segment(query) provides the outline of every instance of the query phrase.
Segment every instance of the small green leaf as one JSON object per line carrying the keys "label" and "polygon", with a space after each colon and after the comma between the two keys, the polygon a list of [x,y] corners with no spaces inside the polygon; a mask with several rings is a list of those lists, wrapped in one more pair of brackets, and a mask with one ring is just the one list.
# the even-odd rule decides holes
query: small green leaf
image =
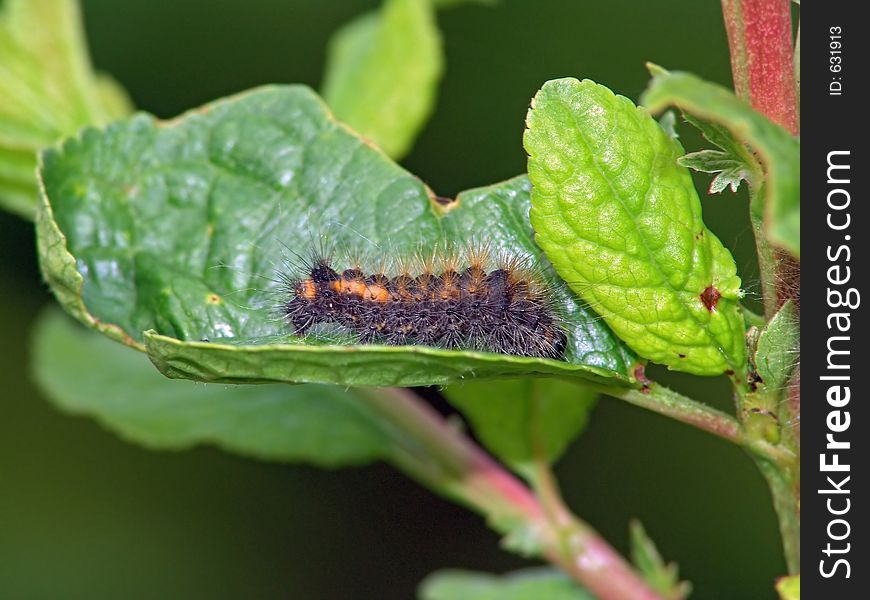
{"label": "small green leaf", "polygon": [[36,155],[38,151],[86,125],[106,123],[130,112],[130,104],[122,89],[107,77],[93,72],[87,54],[78,6],[76,0],[6,0],[0,11],[0,133],[0,206],[27,218],[32,218],[37,198]]}
{"label": "small green leaf", "polygon": [[444,390],[447,397],[469,420],[476,435],[487,448],[518,472],[528,476],[532,471],[534,462],[538,460],[555,461],[561,456],[568,444],[580,434],[586,425],[590,411],[595,404],[596,394],[587,388],[565,381],[554,379],[527,379],[499,381],[473,381],[448,387]]}
{"label": "small green leaf", "polygon": [[776,313],[759,336],[754,357],[755,364],[758,374],[761,378],[766,389],[776,391],[782,389],[786,384],[799,359],[800,337],[800,323],[795,306],[793,301],[789,300]]}
{"label": "small green leaf", "polygon": [[330,43],[323,92],[325,99],[338,118],[378,145],[391,157],[398,158],[406,154],[434,107],[437,88],[443,69],[443,54],[433,8],[429,0],[386,0],[380,10],[357,18],[338,31]]}
{"label": "small green leaf", "polygon": [[718,174],[713,178],[708,191],[711,194],[719,193],[729,187],[736,193],[742,180],[748,179],[750,175],[744,163],[725,152],[710,150],[704,150],[684,155],[678,161],[679,165],[698,171]]}
{"label": "small green leaf", "polygon": [[682,112],[684,119],[700,131],[703,137],[726,154],[733,160],[743,163],[747,171],[752,174],[754,182],[758,183],[757,179],[761,176],[761,166],[757,160],[744,143],[734,137],[728,129],[717,123],[697,118],[691,114]]}
{"label": "small green leaf", "polygon": [[733,257],[702,221],[700,203],[688,171],[675,162],[684,153],[679,143],[667,135],[648,113],[601,85],[569,78],[547,82],[534,98],[528,117],[524,143],[529,156],[529,177],[533,184],[531,218],[538,242],[562,278],[603,317],[613,329],[637,354],[673,369],[703,375],[716,375],[728,369],[740,369],[745,359],[743,318],[737,302],[742,295]]}
{"label": "small green leaf", "polygon": [[494,575],[458,570],[449,570],[439,571],[430,575],[421,583],[418,594],[419,600],[595,600],[593,596],[567,577],[564,573],[550,568],[530,568],[503,575]]}
{"label": "small green leaf", "polygon": [[726,88],[704,81],[688,73],[670,72],[653,65],[650,69],[654,76],[642,99],[642,104],[652,111],[658,111],[675,104],[686,113],[726,128],[734,138],[743,144],[747,144],[757,152],[764,166],[764,193],[765,231],[772,244],[783,248],[800,258],[800,142],[785,130],[754,111]]}
{"label": "small green leaf", "polygon": [[[598,317],[572,295],[533,242],[529,221],[529,183],[524,177],[464,193],[452,202],[435,201],[424,184],[332,119],[318,97],[303,86],[275,86],[214,103],[163,126],[146,114],[113,124],[104,131],[90,130],[43,154],[40,176],[45,187],[36,223],[42,273],[65,309],[87,325],[147,353],[164,374],[204,381],[318,383],[383,386],[441,385],[472,377],[560,375],[631,385],[635,358]],[[394,257],[449,243],[462,244],[479,237],[495,250],[525,255],[542,271],[560,303],[569,338],[565,361],[415,347],[345,345],[335,340],[294,336],[290,327],[275,316],[286,293],[277,280],[289,251],[306,254],[319,233],[328,235],[331,243]]]}
{"label": "small green leaf", "polygon": [[785,576],[778,579],[776,585],[776,589],[781,600],[800,600],[800,575]]}
{"label": "small green leaf", "polygon": [[680,581],[677,563],[665,563],[654,543],[649,537],[640,521],[633,520],[630,525],[631,554],[633,562],[648,584],[666,600],[683,600],[689,596],[692,585],[688,582]]}
{"label": "small green leaf", "polygon": [[363,464],[390,456],[391,446],[389,437],[356,394],[338,386],[316,385],[229,386],[169,380],[159,374],[142,354],[82,328],[53,308],[43,313],[33,333],[32,360],[34,377],[49,398],[59,407],[71,413],[91,416],[126,439],[154,449],[178,450],[201,444],[214,444],[228,451],[265,460],[308,463],[329,467]]}

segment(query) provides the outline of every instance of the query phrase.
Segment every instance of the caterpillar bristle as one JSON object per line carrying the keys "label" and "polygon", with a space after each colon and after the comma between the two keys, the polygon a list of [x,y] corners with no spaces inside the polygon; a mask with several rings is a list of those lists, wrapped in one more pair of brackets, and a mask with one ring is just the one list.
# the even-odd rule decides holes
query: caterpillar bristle
{"label": "caterpillar bristle", "polygon": [[488,244],[479,241],[475,241],[468,244],[466,251],[466,256],[468,268],[478,270],[486,270],[489,265],[489,261],[491,256],[491,250]]}

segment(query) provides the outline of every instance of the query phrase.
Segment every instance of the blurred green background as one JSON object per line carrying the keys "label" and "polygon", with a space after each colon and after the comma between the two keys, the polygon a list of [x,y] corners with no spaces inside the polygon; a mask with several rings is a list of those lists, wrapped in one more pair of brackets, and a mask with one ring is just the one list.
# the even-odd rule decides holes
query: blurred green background
{"label": "blurred green background", "polygon": [[[56,412],[28,378],[28,332],[40,308],[53,301],[38,276],[31,223],[0,213],[0,370],[0,597],[5,598],[412,598],[419,579],[439,568],[456,567],[500,572],[530,564],[498,549],[498,539],[477,516],[436,497],[384,465],[330,472],[302,466],[263,464],[205,448],[179,453],[154,453],[125,443],[94,422]],[[504,0],[494,5],[461,4],[438,13],[448,62],[435,114],[404,163],[442,196],[507,178],[526,170],[521,138],[528,101],[546,79],[567,75],[592,78],[635,100],[647,82],[646,60],[731,85],[719,3],[713,0],[630,1]],[[557,467],[569,504],[622,551],[627,551],[627,520],[639,517],[667,559],[677,560],[699,599],[773,598],[772,580],[784,571],[775,519],[764,482],[744,452],[710,436],[612,399],[600,402],[590,426]],[[128,90],[137,106],[167,118],[217,97],[269,82],[320,83],[328,35],[345,22],[378,3],[360,0],[82,0],[94,65],[114,75]],[[734,252],[750,294],[758,289],[744,195],[704,198],[706,221]],[[655,377],[724,409],[731,407],[725,380],[680,377],[655,371]],[[684,145],[697,149],[702,142],[683,126]]]}

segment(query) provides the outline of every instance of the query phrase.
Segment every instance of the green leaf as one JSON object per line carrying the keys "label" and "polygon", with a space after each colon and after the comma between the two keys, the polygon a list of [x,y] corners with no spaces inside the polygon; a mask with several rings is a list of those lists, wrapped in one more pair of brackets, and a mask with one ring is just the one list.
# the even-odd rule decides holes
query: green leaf
{"label": "green leaf", "polygon": [[[529,221],[529,183],[524,177],[464,193],[454,202],[436,201],[420,181],[330,118],[324,105],[307,87],[275,85],[211,104],[165,125],[144,114],[99,131],[91,129],[42,155],[43,195],[36,223],[42,273],[64,308],[87,325],[147,353],[164,374],[204,381],[245,382],[336,383],[342,385],[405,386],[451,383],[468,377],[559,375],[629,384],[636,359],[603,323],[561,283],[533,241]],[[350,246],[393,257],[442,244],[484,239],[494,250],[528,255],[554,288],[569,336],[565,361],[415,347],[340,345],[335,338],[297,337],[276,313],[285,294],[278,277],[289,251],[306,254],[319,233],[326,233],[335,247]]]}
{"label": "green leaf", "polygon": [[743,163],[748,172],[752,174],[754,180],[761,176],[761,166],[757,160],[744,143],[734,137],[728,129],[716,123],[697,118],[691,114],[683,112],[683,118],[690,124],[699,130],[705,139],[716,146],[733,160]]}
{"label": "green leaf", "polygon": [[776,585],[776,589],[781,600],[800,600],[800,575],[785,576],[778,579]]}
{"label": "green leaf", "polygon": [[32,335],[32,365],[34,377],[48,397],[60,408],[73,414],[91,416],[126,439],[153,449],[178,450],[201,444],[213,444],[231,452],[264,460],[308,463],[329,467],[363,464],[390,456],[392,442],[356,393],[337,386],[319,385],[299,385],[230,386],[169,380],[159,374],[142,354],[80,327],[55,309],[42,313]]}
{"label": "green leaf", "polygon": [[437,88],[443,69],[443,53],[433,8],[429,0],[385,0],[381,10],[356,18],[337,32],[330,43],[323,86],[323,96],[338,118],[375,143],[394,159],[407,153],[434,108]]}
{"label": "green leaf", "polygon": [[107,77],[93,72],[87,54],[78,6],[76,0],[6,0],[0,11],[0,138],[0,207],[32,219],[37,198],[36,153],[43,148],[89,124],[104,124],[131,111],[129,102],[121,88]]}
{"label": "green leaf", "polygon": [[754,111],[726,88],[702,80],[688,73],[670,72],[653,65],[650,69],[654,76],[649,87],[642,97],[642,104],[654,113],[674,104],[687,113],[725,128],[738,140],[754,149],[764,165],[764,226],[768,238],[773,245],[784,248],[798,258],[800,257],[800,142],[785,130]]}
{"label": "green leaf", "polygon": [[593,596],[567,577],[563,572],[549,568],[530,568],[503,575],[494,575],[458,570],[443,570],[430,575],[421,583],[418,594],[419,600],[595,600]]}
{"label": "green leaf", "polygon": [[750,175],[744,163],[734,159],[729,153],[712,150],[705,150],[684,155],[678,161],[679,165],[698,171],[717,174],[711,182],[708,193],[713,194],[722,192],[726,188],[730,187],[733,193],[737,191],[742,180],[748,179]]}
{"label": "green leaf", "polygon": [[360,465],[384,459],[434,491],[485,513],[489,525],[505,536],[503,547],[526,554],[539,554],[541,531],[502,502],[487,505],[487,510],[469,500],[469,474],[442,457],[405,424],[389,418],[373,399],[381,390],[355,390],[333,385],[259,385],[231,386],[171,380],[161,376],[141,353],[81,327],[54,307],[44,312],[36,323],[31,344],[33,377],[49,400],[71,414],[89,416],[127,440],[157,450],[179,450],[202,444],[214,445],[226,451],[262,460],[297,463],[301,462],[328,468]]}
{"label": "green leaf", "polygon": [[565,381],[554,379],[527,379],[497,381],[473,381],[447,387],[444,392],[451,403],[459,409],[470,422],[477,437],[491,451],[514,469],[528,476],[532,471],[536,460],[554,461],[558,459],[571,441],[579,435],[587,424],[589,413],[595,403],[596,394],[587,388]]}
{"label": "green leaf", "polygon": [[665,600],[683,600],[689,596],[692,585],[688,582],[681,582],[679,578],[678,566],[674,563],[665,563],[654,543],[649,537],[640,521],[634,520],[630,523],[631,554],[633,562],[651,588],[661,595]]}
{"label": "green leaf", "polygon": [[793,301],[789,300],[776,313],[759,336],[754,357],[755,366],[758,374],[761,378],[766,389],[775,391],[783,389],[799,359],[800,337],[800,321]]}
{"label": "green leaf", "polygon": [[529,155],[529,177],[533,184],[531,218],[537,241],[563,279],[605,319],[617,334],[638,354],[675,370],[710,376],[741,368],[745,359],[742,316],[737,302],[742,294],[732,255],[703,224],[699,200],[688,171],[675,162],[684,153],[678,141],[668,136],[646,111],[592,81],[568,78],[547,82],[534,98],[528,117],[524,143]]}

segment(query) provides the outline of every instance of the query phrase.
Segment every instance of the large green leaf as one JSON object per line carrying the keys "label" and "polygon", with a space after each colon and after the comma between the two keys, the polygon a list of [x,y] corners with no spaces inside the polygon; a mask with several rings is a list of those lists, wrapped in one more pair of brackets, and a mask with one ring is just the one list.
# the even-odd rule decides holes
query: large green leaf
{"label": "large green leaf", "polygon": [[0,206],[28,218],[32,217],[37,199],[36,156],[38,151],[86,125],[100,125],[130,112],[129,103],[123,91],[111,79],[93,72],[87,54],[77,0],[5,0],[0,11]]}
{"label": "large green leaf", "polygon": [[421,584],[418,596],[420,600],[594,600],[593,596],[567,577],[564,573],[551,568],[530,568],[503,575],[495,575],[457,570],[444,570],[429,575]]}
{"label": "large green leaf", "polygon": [[[42,272],[65,309],[85,323],[125,343],[146,351],[165,374],[205,381],[258,382],[271,381],[403,386],[448,383],[472,376],[518,376],[541,374],[630,382],[635,357],[621,345],[608,328],[559,281],[534,243],[528,221],[529,185],[524,177],[466,193],[446,205],[433,199],[427,187],[332,119],[322,102],[307,87],[267,87],[207,106],[165,125],[144,114],[99,130],[92,129],[43,154],[41,174],[44,191],[36,224]],[[444,243],[483,239],[495,250],[529,254],[553,286],[570,336],[565,362],[421,347],[337,345],[335,339],[297,338],[276,314],[284,295],[276,274],[288,252],[307,253],[323,231],[334,245],[361,246],[371,254],[400,255]]]}
{"label": "large green leaf", "polygon": [[531,219],[539,243],[563,279],[604,317],[614,330],[639,355],[677,370],[711,376],[742,366],[744,360],[743,319],[737,303],[742,294],[733,257],[703,223],[700,203],[688,171],[677,164],[683,148],[644,111],[600,84],[568,78],[547,82],[534,98],[528,117],[524,142],[529,155],[529,176],[533,184]]}
{"label": "large green leaf", "polygon": [[487,448],[517,471],[527,476],[533,476],[535,461],[554,461],[560,457],[569,443],[579,435],[585,427],[596,398],[595,392],[566,381],[551,379],[526,379],[499,381],[474,381],[450,386],[445,389],[446,396],[470,421],[476,435]]}
{"label": "large green leaf", "polygon": [[765,172],[764,199],[764,223],[767,236],[774,245],[784,248],[800,259],[800,143],[783,128],[773,123],[736,97],[730,90],[687,73],[670,72],[652,65],[653,78],[641,102],[652,111],[659,111],[671,105],[679,106],[685,112],[727,128],[733,136],[756,151],[764,164]]}
{"label": "large green leaf", "polygon": [[432,3],[428,0],[385,0],[381,9],[355,19],[338,31],[331,40],[323,86],[324,97],[338,118],[378,145],[390,156],[398,158],[407,152],[434,107],[437,85],[443,70],[443,55]]}
{"label": "large green leaf", "polygon": [[35,378],[50,399],[61,408],[71,413],[91,416],[129,440],[154,449],[181,449],[200,444],[213,444],[232,452],[267,460],[311,463],[327,467],[361,464],[390,457],[391,441],[367,406],[353,391],[331,385],[299,385],[230,386],[169,380],[158,373],[142,354],[80,327],[54,308],[42,315],[33,333],[32,366]]}

